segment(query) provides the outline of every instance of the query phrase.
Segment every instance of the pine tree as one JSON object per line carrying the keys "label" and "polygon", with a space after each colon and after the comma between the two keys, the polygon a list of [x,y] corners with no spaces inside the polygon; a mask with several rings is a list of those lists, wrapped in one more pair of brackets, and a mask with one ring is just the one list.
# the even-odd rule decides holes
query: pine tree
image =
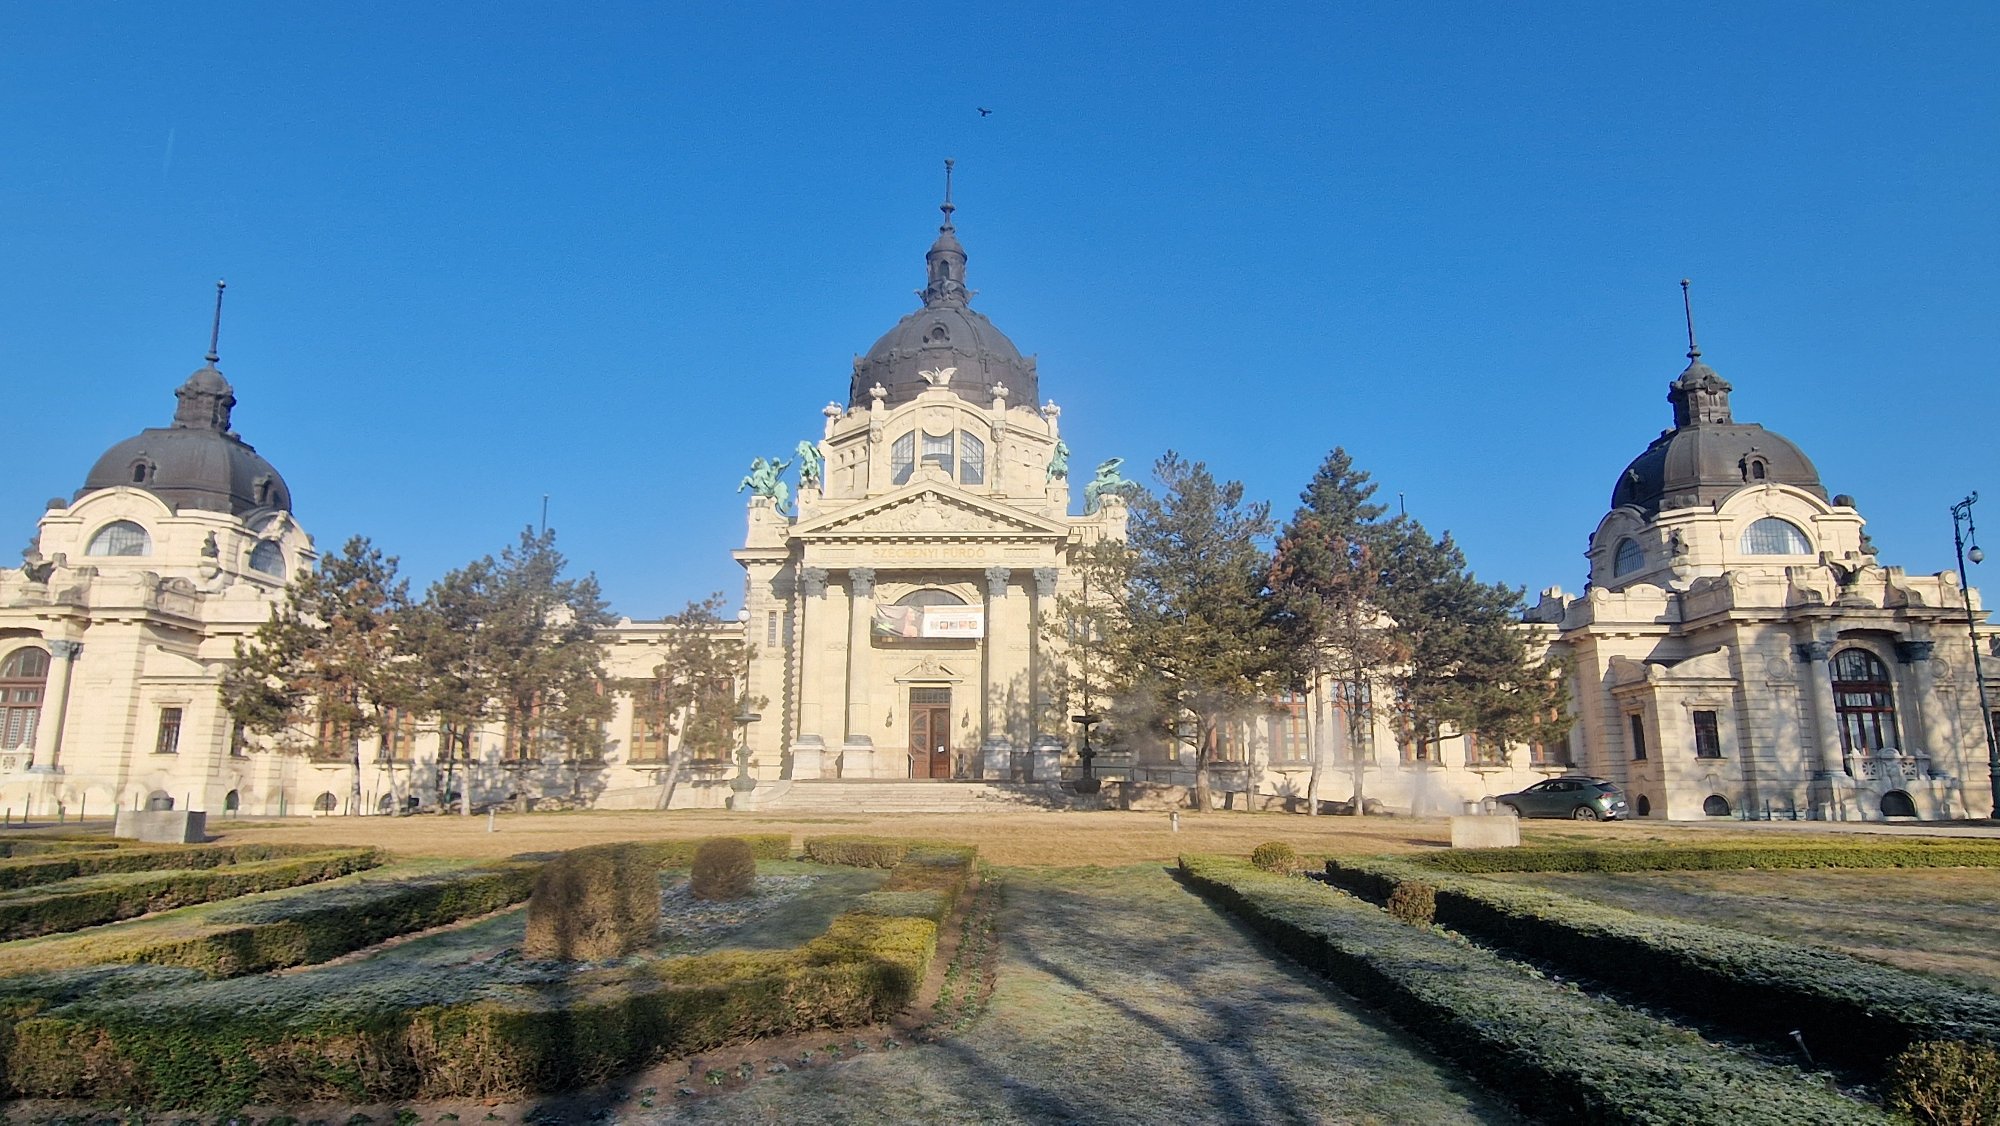
{"label": "pine tree", "polygon": [[734,744],[735,714],[761,704],[740,695],[737,687],[746,671],[751,651],[739,631],[727,629],[721,614],[727,603],[723,594],[716,593],[664,619],[660,661],[650,677],[631,680],[621,686],[634,699],[635,721],[649,727],[663,742],[673,740],[659,808],[668,808],[684,767],[691,758],[725,756]]}
{"label": "pine tree", "polygon": [[[1387,509],[1370,501],[1377,488],[1366,472],[1356,469],[1344,448],[1331,451],[1301,496],[1301,505],[1283,531],[1275,549],[1270,583],[1279,621],[1284,626],[1295,679],[1309,686],[1318,708],[1331,704],[1345,717],[1354,813],[1365,809],[1365,778],[1373,720],[1372,685],[1378,674],[1399,652],[1378,608],[1381,592],[1381,567],[1392,532],[1380,522]],[[1318,813],[1322,739],[1315,737],[1307,793],[1308,812]]]}
{"label": "pine tree", "polygon": [[1073,607],[1092,629],[1087,642],[1104,671],[1111,695],[1171,744],[1191,740],[1195,752],[1196,808],[1210,808],[1210,770],[1224,726],[1249,709],[1264,705],[1282,681],[1283,643],[1264,597],[1268,560],[1258,541],[1272,532],[1268,503],[1245,504],[1240,482],[1217,483],[1203,462],[1189,462],[1170,450],[1154,465],[1161,492],[1138,491],[1130,498],[1131,518],[1125,545],[1104,545],[1083,559],[1094,587],[1123,595]]}
{"label": "pine tree", "polygon": [[400,630],[409,613],[408,584],[397,577],[397,559],[386,557],[363,536],[351,537],[339,554],[323,558],[315,569],[299,573],[287,587],[283,602],[247,642],[238,642],[235,663],[221,684],[222,703],[243,729],[272,737],[282,746],[300,747],[317,762],[349,760],[354,768],[349,812],[360,812],[361,744],[371,734],[385,740],[389,710],[411,705],[414,683]]}

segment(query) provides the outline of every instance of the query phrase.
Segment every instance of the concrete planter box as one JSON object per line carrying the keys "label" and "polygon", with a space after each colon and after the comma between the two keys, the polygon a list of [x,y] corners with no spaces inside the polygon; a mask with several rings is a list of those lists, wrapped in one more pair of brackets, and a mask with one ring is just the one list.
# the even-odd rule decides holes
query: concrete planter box
{"label": "concrete planter box", "polygon": [[1518,847],[1521,842],[1519,818],[1510,812],[1491,815],[1459,815],[1451,817],[1451,843],[1453,848]]}
{"label": "concrete planter box", "polygon": [[205,830],[206,814],[200,811],[145,811],[119,810],[114,825],[114,837],[137,840],[150,843],[200,843],[206,840]]}

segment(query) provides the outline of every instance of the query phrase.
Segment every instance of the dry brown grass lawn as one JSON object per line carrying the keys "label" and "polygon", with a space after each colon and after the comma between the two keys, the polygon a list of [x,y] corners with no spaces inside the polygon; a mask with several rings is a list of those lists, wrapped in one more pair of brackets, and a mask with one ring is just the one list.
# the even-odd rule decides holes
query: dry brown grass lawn
{"label": "dry brown grass lawn", "polygon": [[[1150,861],[1167,862],[1186,852],[1245,854],[1263,841],[1285,840],[1306,856],[1397,853],[1442,847],[1450,841],[1447,819],[1308,817],[1297,814],[1221,812],[1180,815],[1180,832],[1173,832],[1168,814],[1153,812],[1029,812],[974,815],[865,815],[807,818],[710,810],[499,814],[490,833],[486,816],[340,817],[209,824],[224,840],[373,845],[409,856],[491,859],[526,853],[551,852],[612,841],[689,838],[736,833],[790,833],[795,840],[818,835],[863,834],[976,844],[986,862],[1010,866],[1119,866]],[[1554,821],[1523,827],[1529,841],[1603,841],[1682,840],[1712,843],[1721,838],[1712,831],[1629,824],[1578,825]]]}

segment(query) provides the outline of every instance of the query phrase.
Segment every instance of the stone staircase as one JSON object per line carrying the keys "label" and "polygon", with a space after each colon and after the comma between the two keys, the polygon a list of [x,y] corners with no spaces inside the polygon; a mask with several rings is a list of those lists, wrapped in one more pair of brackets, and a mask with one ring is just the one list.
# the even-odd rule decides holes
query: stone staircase
{"label": "stone staircase", "polygon": [[886,813],[1002,813],[1070,808],[1069,795],[1049,784],[964,781],[848,780],[794,781],[782,792],[758,803],[759,812],[827,814]]}

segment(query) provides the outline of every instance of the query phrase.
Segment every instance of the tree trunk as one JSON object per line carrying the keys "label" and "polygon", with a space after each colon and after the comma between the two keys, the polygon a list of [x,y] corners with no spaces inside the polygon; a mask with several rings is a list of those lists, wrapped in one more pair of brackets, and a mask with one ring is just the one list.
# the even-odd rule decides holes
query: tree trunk
{"label": "tree trunk", "polygon": [[1197,730],[1195,780],[1195,809],[1205,813],[1211,810],[1211,794],[1209,780],[1209,771],[1215,734],[1205,719],[1197,719]]}
{"label": "tree trunk", "polygon": [[671,801],[679,780],[685,760],[685,747],[677,747],[669,754],[667,778],[658,809],[664,811],[670,809]]}
{"label": "tree trunk", "polygon": [[1323,749],[1322,745],[1324,729],[1321,712],[1324,702],[1321,679],[1316,675],[1309,689],[1308,728],[1310,760],[1306,797],[1308,816],[1318,816],[1318,796]]}

